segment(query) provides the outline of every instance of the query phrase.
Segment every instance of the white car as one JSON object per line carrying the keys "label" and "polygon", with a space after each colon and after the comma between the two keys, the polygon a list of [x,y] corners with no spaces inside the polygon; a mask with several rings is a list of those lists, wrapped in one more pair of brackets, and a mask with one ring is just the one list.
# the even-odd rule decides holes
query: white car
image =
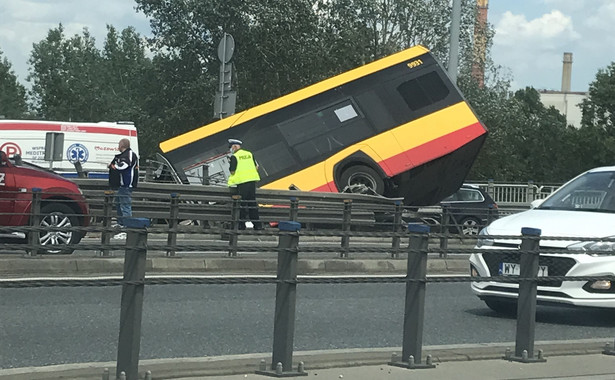
{"label": "white car", "polygon": [[[565,184],[543,201],[535,201],[532,209],[496,220],[480,232],[476,253],[470,255],[470,269],[472,277],[511,276],[519,275],[520,254],[516,252],[520,244],[521,228],[526,227],[541,229],[539,267],[538,276],[615,276],[615,240],[607,240],[615,237],[615,166],[592,169],[583,173]],[[615,308],[615,282],[604,280],[574,281],[555,280],[544,280],[538,284],[538,303],[607,308]],[[499,312],[509,313],[515,311],[519,285],[508,282],[483,281],[470,283],[472,291],[492,309]],[[599,238],[607,241],[576,240],[578,238]],[[541,238],[556,237],[563,240],[550,240]],[[515,238],[503,238],[507,236],[515,236]]]}

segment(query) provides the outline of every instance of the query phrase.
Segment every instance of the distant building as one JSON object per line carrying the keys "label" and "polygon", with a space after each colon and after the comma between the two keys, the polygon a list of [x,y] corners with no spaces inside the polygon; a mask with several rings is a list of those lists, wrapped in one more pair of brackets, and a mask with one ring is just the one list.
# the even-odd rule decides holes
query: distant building
{"label": "distant building", "polygon": [[561,91],[545,90],[539,90],[541,101],[545,107],[553,106],[563,114],[566,118],[567,123],[577,128],[581,127],[582,112],[580,105],[583,100],[587,97],[588,92],[574,92],[570,90],[571,84],[572,60],[572,53],[564,53],[562,77],[562,86]]}
{"label": "distant building", "polygon": [[586,92],[566,92],[543,90],[539,90],[541,102],[547,107],[553,106],[563,114],[566,118],[567,123],[574,126],[576,128],[580,128],[581,126],[582,113],[580,103],[587,97],[588,93]]}

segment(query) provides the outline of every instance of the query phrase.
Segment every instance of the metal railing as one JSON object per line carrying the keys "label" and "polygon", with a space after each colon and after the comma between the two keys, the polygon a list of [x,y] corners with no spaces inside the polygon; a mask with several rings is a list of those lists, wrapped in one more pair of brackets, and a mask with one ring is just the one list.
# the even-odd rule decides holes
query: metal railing
{"label": "metal railing", "polygon": [[[412,212],[406,210],[400,200],[369,195],[259,190],[258,197],[260,221],[273,228],[279,220],[299,221],[307,232],[322,228],[341,231],[339,257],[346,257],[351,243],[350,231],[378,231],[382,233],[390,232],[391,257],[398,257],[400,242],[395,233],[405,229],[408,223],[424,223],[431,224],[432,231],[443,233],[439,239],[441,247],[446,247],[450,239],[467,240],[468,236],[476,235],[481,228],[497,218],[498,214],[496,209],[470,209],[466,212],[474,215],[470,220],[473,224],[469,226],[464,225],[464,210],[457,206],[453,212],[447,206],[436,211]],[[112,255],[107,247],[115,234],[121,232],[116,220],[117,215],[113,191],[106,190],[106,181],[84,180],[81,184],[86,202],[89,206],[89,215],[77,214],[79,202],[56,193],[52,199],[37,191],[31,193],[17,192],[13,194],[4,191],[3,199],[12,200],[19,195],[23,210],[21,214],[0,213],[5,222],[0,234],[18,233],[28,238],[29,246],[21,245],[31,256],[56,249],[56,253],[69,253],[76,249],[85,249],[84,244],[77,244],[79,239],[63,234],[61,229],[49,224],[49,218],[64,219],[74,228],[75,234],[93,236],[92,231],[100,235],[101,248],[97,252],[102,256]],[[146,183],[133,192],[132,208],[134,217],[149,218],[155,226],[164,227],[169,247],[174,247],[179,233],[198,233],[219,236],[219,240],[228,242],[228,257],[237,257],[239,232],[245,221],[240,219],[241,197],[230,195],[227,189],[214,186],[196,186]],[[71,244],[65,244],[60,248],[52,246],[55,238],[69,240]],[[10,222],[17,216],[29,222],[27,226],[20,226]],[[175,256],[177,249],[166,249],[167,256]],[[59,205],[50,209],[50,203]],[[38,243],[37,249],[31,249]]]}
{"label": "metal railing", "polygon": [[[433,232],[442,233],[437,239],[441,248],[446,248],[450,240],[466,241],[499,216],[496,209],[464,209],[457,206],[452,210],[448,207],[410,211],[404,208],[401,200],[367,195],[268,190],[259,189],[257,193],[259,206],[260,220],[273,228],[279,220],[299,221],[307,232],[322,228],[341,231],[339,257],[347,257],[351,241],[351,231],[371,231],[376,230],[380,233],[390,232],[390,258],[399,257],[400,238],[394,233],[405,229],[407,223],[422,223],[429,224]],[[237,196],[232,197],[226,188],[215,186],[202,186],[150,183],[143,183],[133,193],[132,209],[134,217],[145,217],[152,220],[153,225],[164,228],[169,248],[165,250],[167,256],[174,256],[182,247],[175,248],[178,235],[182,233],[197,233],[219,236],[218,240],[228,242],[228,257],[237,257],[239,230],[244,221],[240,219],[241,200]],[[103,180],[82,179],[78,180],[89,208],[89,215],[77,214],[76,201],[55,193],[52,199],[39,192],[2,193],[5,200],[20,198],[25,213],[18,215],[29,221],[30,230],[27,226],[16,226],[3,228],[0,234],[17,233],[28,238],[29,245],[19,245],[31,255],[52,251],[42,244],[50,242],[49,237],[62,236],[61,230],[53,227],[43,234],[49,215],[45,214],[46,206],[53,202],[65,205],[72,214],[63,213],[70,221],[78,234],[89,236],[100,235],[101,248],[96,251],[102,256],[112,255],[110,244],[112,237],[121,231],[117,225],[113,191],[107,190],[107,182]],[[71,238],[71,243],[53,253],[68,253],[76,249],[88,249],[84,244],[76,244],[78,239]],[[0,217],[10,220],[16,216],[0,212]],[[463,214],[473,214],[472,219],[464,218]],[[35,249],[31,249],[37,242],[41,244]],[[9,226],[15,223],[2,223]]]}
{"label": "metal railing", "polygon": [[[539,247],[540,230],[523,228],[520,236],[500,236],[496,238],[521,242],[519,250],[487,250],[494,254],[513,255],[521,267],[516,277],[493,273],[489,276],[460,277],[456,276],[427,277],[428,260],[435,260],[431,254],[446,254],[452,252],[445,248],[430,248],[429,239],[437,236],[430,234],[429,226],[412,224],[404,231],[370,233],[340,230],[322,230],[304,231],[297,221],[280,221],[278,228],[261,231],[247,231],[227,230],[228,234],[257,234],[277,237],[277,246],[273,247],[252,243],[239,247],[243,251],[257,252],[277,251],[277,268],[276,275],[208,277],[186,275],[169,278],[146,277],[146,260],[149,252],[157,250],[174,251],[184,249],[219,250],[219,246],[206,243],[178,244],[152,244],[148,242],[148,234],[169,230],[174,227],[152,227],[149,218],[132,218],[126,221],[127,240],[124,249],[124,270],[122,279],[1,279],[0,288],[75,286],[122,286],[120,319],[116,373],[116,379],[139,379],[139,355],[141,336],[140,332],[143,313],[143,296],[145,287],[151,285],[178,284],[276,284],[276,290],[272,358],[271,362],[255,363],[254,372],[275,377],[297,376],[306,374],[304,363],[293,363],[296,287],[311,284],[406,283],[404,310],[398,311],[404,315],[401,338],[402,356],[393,355],[389,364],[411,369],[435,367],[430,356],[423,354],[423,326],[427,283],[442,282],[479,282],[492,281],[518,284],[518,300],[516,304],[517,327],[514,351],[502,353],[505,359],[529,363],[546,361],[541,351],[535,352],[534,346],[537,287],[554,282],[590,280],[615,281],[615,276],[605,275],[598,276],[570,277],[554,262],[550,263],[549,276],[539,276],[542,258]],[[300,245],[299,240],[310,236],[357,238],[366,234],[407,241],[407,246],[390,247],[406,253],[406,275],[363,276],[359,274],[352,276],[298,276],[299,256],[313,252],[339,252],[341,257],[350,257],[360,252],[381,251],[380,247],[373,248],[358,246],[334,247],[324,244]],[[473,253],[477,250],[454,248],[454,254]],[[111,249],[105,243],[90,245],[95,250]],[[572,240],[565,237],[554,238],[544,237],[545,240]],[[89,231],[105,231],[100,227],[87,227]],[[37,244],[28,244],[30,251],[41,247]],[[604,354],[613,354],[612,349],[606,348]],[[110,376],[107,370],[101,376]],[[28,226],[26,230],[38,229]]]}
{"label": "metal railing", "polygon": [[543,199],[559,188],[560,185],[536,185],[533,181],[529,181],[525,184],[497,183],[490,179],[487,183],[477,183],[471,182],[471,184],[479,187],[488,193],[498,205],[506,207],[513,206],[521,207],[523,206],[527,207],[533,201],[537,199]]}
{"label": "metal railing", "polygon": [[[372,283],[406,283],[404,315],[401,356],[393,356],[389,364],[409,368],[433,368],[430,357],[422,352],[424,305],[426,294],[425,284],[431,282],[475,282],[494,281],[518,284],[517,322],[515,351],[503,354],[507,359],[528,362],[543,361],[542,352],[534,353],[534,339],[537,287],[548,282],[591,280],[614,281],[613,276],[567,277],[565,266],[550,264],[549,276],[537,277],[544,258],[539,253],[540,230],[524,229],[521,236],[503,237],[521,243],[518,250],[489,250],[490,254],[508,255],[506,260],[520,265],[521,270],[516,277],[497,275],[492,266],[490,277],[428,277],[426,271],[428,261],[454,255],[476,253],[476,248],[448,247],[451,239],[465,239],[471,242],[475,237],[453,233],[458,224],[449,220],[456,218],[444,209],[439,231],[432,233],[427,225],[405,223],[403,205],[397,200],[352,194],[302,193],[300,198],[296,192],[258,192],[262,220],[271,222],[272,226],[261,231],[239,229],[240,198],[231,198],[226,189],[188,186],[193,191],[186,194],[168,193],[169,188],[146,186],[133,193],[135,217],[129,220],[124,229],[128,234],[125,246],[119,247],[124,253],[124,271],[122,279],[50,279],[22,280],[0,279],[0,288],[71,286],[123,286],[116,378],[138,379],[138,370],[143,294],[146,285],[184,284],[275,284],[277,288],[272,357],[271,363],[258,363],[257,373],[280,377],[307,373],[302,363],[293,363],[294,305],[296,301],[296,287],[305,284]],[[111,257],[119,246],[111,242],[111,236],[121,230],[112,224],[115,213],[113,206],[113,192],[84,185],[84,192],[92,213],[90,226],[51,227],[40,224],[45,215],[41,207],[44,202],[39,191],[31,194],[30,226],[0,227],[0,234],[15,231],[22,232],[28,239],[25,244],[1,244],[1,249],[25,249],[31,256],[51,248],[41,242],[41,236],[56,232],[101,235],[97,243],[67,244],[68,250],[78,248]],[[277,271],[276,275],[209,277],[185,275],[168,278],[145,277],[146,259],[155,252],[163,252],[168,257],[184,251],[213,252],[226,251],[229,258],[238,257],[245,253],[277,253]],[[329,276],[307,277],[298,275],[299,256],[308,257],[312,253],[322,253],[345,259],[367,254],[386,255],[392,260],[406,260],[406,275],[363,276],[359,274],[342,277]],[[201,239],[181,241],[176,237],[180,234],[199,236],[204,234],[220,236],[218,241]],[[278,245],[239,239],[246,236],[273,237]],[[149,234],[166,234],[166,243],[148,243]],[[299,243],[309,238],[321,238],[306,246]],[[207,222],[207,224],[182,224],[182,220]],[[379,238],[377,243],[365,244],[365,238]],[[543,238],[550,240],[580,240],[576,238]],[[377,214],[388,215],[383,219],[376,218]]]}
{"label": "metal railing", "polygon": [[[486,182],[476,182],[470,181],[467,183],[480,187],[490,195],[496,203],[506,208],[523,207],[528,207],[533,200],[540,199],[544,199],[561,186],[560,184],[537,184],[530,180],[526,183],[497,183],[490,179]],[[192,184],[216,185],[226,187],[226,178],[229,173],[223,174],[223,167],[219,163],[213,164],[209,162],[204,162],[187,173],[188,181]],[[159,156],[157,160],[148,160],[145,164],[145,170],[142,170],[144,182],[154,182],[158,181],[178,184],[181,182],[177,176],[173,175],[174,171],[169,169],[169,165],[163,157]],[[219,155],[214,160],[225,160],[226,155]]]}

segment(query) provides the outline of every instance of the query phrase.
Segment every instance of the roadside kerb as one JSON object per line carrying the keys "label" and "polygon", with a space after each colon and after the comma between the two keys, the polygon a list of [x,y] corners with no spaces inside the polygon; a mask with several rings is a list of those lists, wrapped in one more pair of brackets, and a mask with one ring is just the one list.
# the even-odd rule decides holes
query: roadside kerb
{"label": "roadside kerb", "polygon": [[[178,358],[141,360],[139,370],[141,378],[146,371],[151,371],[154,378],[193,378],[205,376],[217,376],[252,373],[256,370],[261,360],[270,360],[271,353],[247,354],[212,357]],[[386,365],[393,353],[401,353],[401,347],[358,349],[302,351],[294,352],[294,362],[304,361],[307,372],[319,369],[353,367],[375,365]],[[115,370],[115,362],[101,362],[97,363],[82,363],[36,367],[32,367],[0,370],[0,379],[23,380],[58,380],[62,379],[99,380],[106,367],[113,374]],[[434,363],[462,361],[501,360],[507,348],[514,347],[514,342],[500,343],[468,344],[437,346],[425,346],[423,350],[426,355],[432,355]],[[555,356],[601,354],[608,339],[587,339],[573,341],[550,341],[536,342],[536,348],[544,351],[546,357]],[[523,364],[542,366],[549,364],[545,363]],[[435,368],[426,371],[439,371]]]}
{"label": "roadside kerb", "polygon": [[[123,273],[123,258],[117,257],[81,257],[77,258],[45,257],[39,256],[35,258],[14,257],[8,258],[0,258],[0,276],[7,277],[52,276],[65,276],[110,275]],[[167,257],[149,257],[146,262],[147,274],[178,274],[182,273],[219,274],[275,274],[277,263],[275,258],[257,258],[249,257],[229,258]],[[303,259],[298,261],[298,274],[406,274],[406,259],[333,259]],[[468,273],[468,266],[467,257],[450,258],[445,259],[435,258],[428,260],[428,275],[445,274],[456,275]]]}

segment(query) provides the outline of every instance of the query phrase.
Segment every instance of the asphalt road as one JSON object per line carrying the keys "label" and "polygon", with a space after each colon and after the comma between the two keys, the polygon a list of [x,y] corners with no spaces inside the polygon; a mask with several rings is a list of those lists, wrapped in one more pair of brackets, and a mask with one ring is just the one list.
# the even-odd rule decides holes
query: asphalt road
{"label": "asphalt road", "polygon": [[[271,352],[275,287],[270,285],[162,285],[146,287],[145,294],[141,354],[141,359],[207,356],[263,352]],[[81,288],[62,288],[0,289],[0,368],[6,368],[66,363],[112,361],[116,359],[121,289],[117,287]],[[348,284],[344,285],[303,285],[298,288],[295,346],[297,350],[373,347],[400,347],[402,340],[404,286],[400,284]],[[515,341],[516,320],[497,315],[471,294],[468,283],[428,283],[423,345],[499,342]],[[615,334],[615,319],[612,312],[546,307],[538,307],[536,340],[603,338],[611,342]]]}

